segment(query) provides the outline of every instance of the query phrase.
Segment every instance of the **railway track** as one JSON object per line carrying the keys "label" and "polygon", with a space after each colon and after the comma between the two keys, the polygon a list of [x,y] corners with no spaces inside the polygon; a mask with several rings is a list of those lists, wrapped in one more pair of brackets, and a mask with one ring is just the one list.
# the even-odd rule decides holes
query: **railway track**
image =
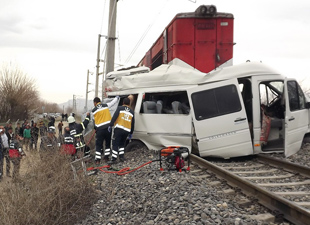
{"label": "railway track", "polygon": [[299,225],[305,225],[310,224],[310,168],[302,166],[267,156],[259,155],[251,161],[244,161],[221,163],[215,162],[213,163],[195,155],[191,155],[191,160],[200,166],[207,169],[226,180],[230,185],[239,187],[245,194],[256,197],[261,204],[272,210],[282,214],[284,218],[293,223]]}

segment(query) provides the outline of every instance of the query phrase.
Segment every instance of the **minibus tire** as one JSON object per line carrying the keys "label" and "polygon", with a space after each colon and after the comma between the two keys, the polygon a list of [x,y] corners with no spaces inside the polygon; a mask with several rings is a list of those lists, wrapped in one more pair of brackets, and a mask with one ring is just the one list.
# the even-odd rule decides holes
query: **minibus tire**
{"label": "minibus tire", "polygon": [[125,148],[125,152],[133,151],[138,149],[145,148],[147,147],[140,141],[138,140],[133,140],[127,144]]}
{"label": "minibus tire", "polygon": [[303,143],[306,144],[306,143],[310,143],[310,135],[308,134],[306,134],[303,139]]}

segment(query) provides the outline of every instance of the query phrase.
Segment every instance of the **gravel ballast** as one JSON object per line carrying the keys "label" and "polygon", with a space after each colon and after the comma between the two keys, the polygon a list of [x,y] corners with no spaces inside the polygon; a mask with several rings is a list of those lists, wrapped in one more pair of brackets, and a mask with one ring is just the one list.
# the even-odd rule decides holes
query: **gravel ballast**
{"label": "gravel ballast", "polygon": [[[118,175],[114,173],[107,173],[100,171],[96,175],[90,176],[94,181],[99,196],[98,200],[91,209],[87,217],[76,225],[86,225],[100,224],[104,225],[139,224],[155,225],[164,224],[176,224],[193,225],[216,224],[232,224],[236,225],[247,224],[292,224],[287,221],[283,220],[281,216],[259,204],[254,198],[246,196],[237,189],[230,186],[222,179],[218,179],[215,175],[192,164],[190,166],[190,171],[185,171],[179,172],[175,170],[167,170],[167,165],[163,164],[164,171],[160,171],[159,162],[153,162],[130,173],[125,175]],[[124,154],[127,161],[111,166],[117,170],[129,167],[132,169],[139,167],[145,163],[158,158],[158,152],[142,149]],[[283,154],[272,154],[272,156],[307,166],[309,166],[310,158],[310,145],[306,144],[298,153],[287,159],[284,158]],[[185,170],[187,167],[187,162],[185,162]]]}

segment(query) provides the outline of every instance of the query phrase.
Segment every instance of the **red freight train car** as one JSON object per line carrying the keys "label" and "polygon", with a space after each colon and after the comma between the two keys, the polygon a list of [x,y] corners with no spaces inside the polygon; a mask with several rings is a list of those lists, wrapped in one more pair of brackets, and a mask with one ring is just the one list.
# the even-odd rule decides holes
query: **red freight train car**
{"label": "red freight train car", "polygon": [[168,63],[174,59],[178,58],[192,66],[198,70],[207,73],[222,65],[232,65],[233,51],[233,22],[234,18],[232,14],[228,13],[219,13],[214,5],[202,5],[197,8],[195,12],[177,14],[165,29],[161,35],[149,50],[144,57],[139,63],[138,66],[148,66],[151,70],[163,64]]}

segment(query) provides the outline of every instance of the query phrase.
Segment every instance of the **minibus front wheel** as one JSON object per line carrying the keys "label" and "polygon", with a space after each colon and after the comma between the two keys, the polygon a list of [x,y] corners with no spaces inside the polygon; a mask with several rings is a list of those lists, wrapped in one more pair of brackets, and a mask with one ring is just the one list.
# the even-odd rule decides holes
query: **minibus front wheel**
{"label": "minibus front wheel", "polygon": [[125,152],[133,151],[136,150],[144,148],[146,149],[147,148],[144,144],[144,143],[138,140],[132,140],[128,143],[127,144],[125,148]]}

